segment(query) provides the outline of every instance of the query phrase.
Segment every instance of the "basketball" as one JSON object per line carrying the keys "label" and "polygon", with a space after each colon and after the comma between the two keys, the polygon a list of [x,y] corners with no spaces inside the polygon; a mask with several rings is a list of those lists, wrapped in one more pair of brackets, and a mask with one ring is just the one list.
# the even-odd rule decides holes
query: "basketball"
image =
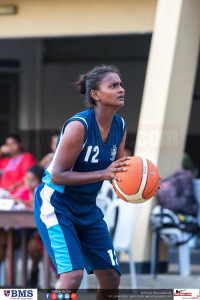
{"label": "basketball", "polygon": [[113,178],[112,183],[115,191],[118,196],[122,199],[127,202],[134,203],[141,203],[146,201],[155,195],[159,187],[159,181],[160,179],[158,171],[155,165],[149,160],[139,156],[132,156],[129,161],[129,165],[125,168],[128,169],[124,172],[116,172],[116,177],[120,178],[120,182],[114,179]]}

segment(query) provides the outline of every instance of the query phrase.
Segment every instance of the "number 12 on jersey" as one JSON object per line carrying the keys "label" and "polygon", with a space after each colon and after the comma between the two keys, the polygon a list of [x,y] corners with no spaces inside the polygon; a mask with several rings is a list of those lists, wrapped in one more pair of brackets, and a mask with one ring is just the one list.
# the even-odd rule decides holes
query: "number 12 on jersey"
{"label": "number 12 on jersey", "polygon": [[[113,256],[113,252],[112,249],[110,249],[106,252],[109,254],[111,261],[112,265],[115,266],[113,265],[118,265],[117,256],[116,258],[116,254],[115,251]],[[115,258],[114,256],[115,254]]]}
{"label": "number 12 on jersey", "polygon": [[92,156],[91,163],[98,163],[99,159],[98,161],[97,157],[99,153],[99,147],[97,146],[88,146],[84,161],[88,162],[90,157]]}

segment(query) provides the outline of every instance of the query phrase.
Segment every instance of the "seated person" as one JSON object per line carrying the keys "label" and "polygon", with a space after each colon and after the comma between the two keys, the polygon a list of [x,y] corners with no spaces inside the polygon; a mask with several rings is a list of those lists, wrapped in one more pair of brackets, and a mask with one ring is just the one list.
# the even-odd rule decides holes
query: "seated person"
{"label": "seated person", "polygon": [[[41,183],[44,170],[41,166],[37,165],[35,165],[28,169],[28,170],[25,177],[25,184],[18,192],[13,195],[13,199],[14,199],[16,203],[21,203],[25,204],[27,208],[32,209],[33,209],[34,201],[34,196],[37,186]],[[39,231],[32,229],[34,230],[29,230],[29,235],[28,250],[32,260],[31,273],[30,278],[28,282],[28,287],[32,288],[37,287],[38,277],[38,265],[42,257],[43,251],[43,243],[38,232]]]}
{"label": "seated person", "polygon": [[51,139],[51,143],[50,145],[52,152],[49,153],[44,156],[39,163],[41,167],[42,166],[45,169],[49,166],[52,160],[56,149],[56,145],[59,137],[59,133],[58,132],[54,132],[56,133],[52,134]]}
{"label": "seated person", "polygon": [[[33,165],[32,167],[28,169],[26,175],[24,179],[24,184],[14,193],[10,194],[10,198],[11,198],[17,203],[23,203],[25,207],[29,209],[33,209],[35,191],[37,187],[41,182],[44,170],[41,166],[37,165]],[[38,264],[42,256],[43,246],[41,239],[37,230],[31,228],[28,232],[28,236],[29,240],[28,249],[32,259],[32,263],[31,276],[30,282],[34,281],[35,275],[35,269],[38,269]],[[7,231],[3,231],[1,234],[0,245],[0,263],[4,259],[5,255],[5,251],[7,244]],[[16,249],[19,246],[20,236],[20,229],[16,229],[14,237],[14,245]]]}
{"label": "seated person", "polygon": [[[35,165],[28,169],[28,170],[25,177],[25,185],[16,193],[12,195],[12,198],[16,201],[14,202],[22,204],[21,203],[25,204],[26,208],[31,209],[33,209],[34,201],[34,197],[35,191],[38,185],[41,183],[44,170],[41,166],[37,165]],[[37,288],[39,270],[38,267],[40,261],[43,255],[43,250],[44,246],[38,231],[34,229],[30,229],[29,232],[28,251],[31,257],[32,261],[31,272],[30,277],[28,281],[28,287],[31,288]],[[54,269],[53,265],[52,266]]]}
{"label": "seated person", "polygon": [[34,199],[35,191],[37,187],[41,182],[44,171],[44,170],[41,166],[37,165],[33,165],[32,167],[28,169],[26,175],[24,179],[24,183],[18,190],[18,191],[12,194],[11,197],[15,202],[16,203],[23,203],[25,206],[25,208],[29,209],[33,208],[34,203]]}
{"label": "seated person", "polygon": [[[29,153],[25,153],[23,150],[22,142],[20,138],[17,134],[10,134],[6,139],[6,144],[0,147],[0,168],[2,171],[0,182],[0,188],[8,191],[12,194],[16,192],[21,187],[23,183],[23,179],[27,171],[30,167],[36,163],[35,158]],[[9,157],[2,158],[3,155],[9,155]]]}

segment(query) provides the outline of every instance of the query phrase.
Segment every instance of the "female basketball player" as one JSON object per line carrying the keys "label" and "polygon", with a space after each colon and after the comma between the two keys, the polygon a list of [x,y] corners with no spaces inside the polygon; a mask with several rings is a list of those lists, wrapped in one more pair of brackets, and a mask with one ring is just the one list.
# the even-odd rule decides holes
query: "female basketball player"
{"label": "female basketball player", "polygon": [[76,289],[80,286],[84,266],[88,273],[94,272],[99,282],[101,289],[117,289],[120,281],[120,272],[110,235],[103,219],[103,214],[96,204],[96,197],[104,180],[118,179],[114,173],[126,171],[126,168],[119,168],[128,165],[128,157],[124,158],[125,130],[125,121],[114,113],[124,105],[124,90],[117,70],[106,66],[96,67],[86,74],[76,83],[81,94],[86,94],[86,99],[90,107],[88,110],[77,114],[67,121],[64,125],[58,140],[57,147],[53,160],[43,176],[43,182],[37,190],[35,200],[35,218],[40,234],[60,277],[60,288]]}

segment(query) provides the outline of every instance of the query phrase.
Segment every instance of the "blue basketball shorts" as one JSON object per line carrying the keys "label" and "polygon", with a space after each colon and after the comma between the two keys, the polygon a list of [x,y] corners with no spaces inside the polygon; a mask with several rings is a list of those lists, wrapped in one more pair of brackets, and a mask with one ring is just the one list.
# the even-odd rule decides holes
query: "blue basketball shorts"
{"label": "blue basketball shorts", "polygon": [[114,250],[112,241],[106,224],[103,219],[103,215],[101,211],[96,205],[96,203],[90,205],[83,202],[83,204],[67,199],[60,193],[42,183],[38,188],[35,195],[34,214],[36,223],[43,242],[53,262],[58,274],[60,274],[74,270],[85,268],[88,274],[92,273],[96,269],[110,269],[114,268],[121,275]]}

